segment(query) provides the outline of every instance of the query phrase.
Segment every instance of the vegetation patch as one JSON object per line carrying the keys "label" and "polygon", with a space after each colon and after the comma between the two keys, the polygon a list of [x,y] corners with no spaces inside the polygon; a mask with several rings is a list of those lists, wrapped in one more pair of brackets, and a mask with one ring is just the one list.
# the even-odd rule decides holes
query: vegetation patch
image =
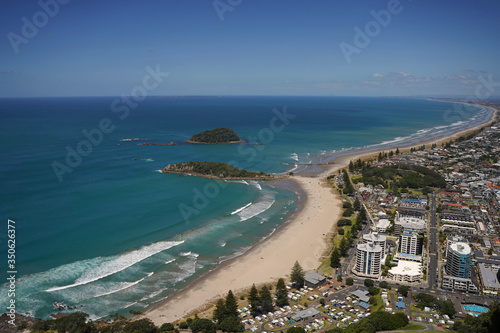
{"label": "vegetation patch", "polygon": [[239,137],[235,131],[229,128],[223,127],[219,127],[221,128],[216,128],[211,130],[207,130],[196,134],[191,137],[187,142],[192,143],[217,144],[225,143],[242,142]]}

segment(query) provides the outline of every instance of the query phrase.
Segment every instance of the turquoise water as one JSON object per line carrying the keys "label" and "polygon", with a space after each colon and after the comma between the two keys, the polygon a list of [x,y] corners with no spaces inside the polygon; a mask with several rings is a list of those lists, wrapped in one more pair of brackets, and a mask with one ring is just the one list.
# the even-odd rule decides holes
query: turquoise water
{"label": "turquoise water", "polygon": [[[168,164],[193,160],[204,160],[228,162],[246,169],[273,173],[315,171],[313,163],[329,161],[336,156],[359,149],[372,149],[417,141],[423,138],[444,134],[479,123],[489,116],[484,108],[470,108],[467,119],[446,117],[452,104],[424,100],[377,98],[303,97],[159,97],[149,98],[128,109],[128,115],[113,107],[114,97],[94,98],[62,98],[0,99],[0,122],[2,203],[0,210],[2,217],[16,220],[16,266],[18,273],[16,300],[19,311],[46,318],[55,311],[52,303],[59,302],[88,313],[95,319],[118,313],[128,315],[130,310],[144,311],[185,286],[223,261],[241,254],[276,231],[294,212],[299,203],[291,185],[277,182],[235,181],[228,182],[162,173],[157,171]],[[196,132],[220,126],[231,127],[250,144],[216,145],[191,145],[182,143]],[[95,133],[98,127],[114,128],[100,137],[83,133]],[[139,143],[164,144],[174,141],[176,146],[138,145]],[[80,160],[67,152],[80,151]],[[0,294],[6,294],[8,285],[1,285]],[[0,298],[0,306],[6,306],[6,299]]]}
{"label": "turquoise water", "polygon": [[470,311],[477,312],[486,313],[490,310],[488,308],[481,306],[470,304],[464,304],[463,306],[466,311]]}

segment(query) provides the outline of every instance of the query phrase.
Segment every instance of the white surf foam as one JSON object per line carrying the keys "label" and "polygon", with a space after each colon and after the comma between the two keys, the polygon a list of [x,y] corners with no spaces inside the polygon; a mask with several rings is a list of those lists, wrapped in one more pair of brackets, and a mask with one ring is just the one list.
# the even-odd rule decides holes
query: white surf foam
{"label": "white surf foam", "polygon": [[262,186],[256,181],[251,181],[250,184],[260,190],[262,190]]}
{"label": "white surf foam", "polygon": [[156,254],[183,243],[185,241],[165,241],[151,244],[140,248],[140,249],[129,252],[110,258],[96,269],[86,272],[72,284],[59,287],[50,288],[44,291],[51,292],[71,288],[87,284],[104,278],[111,275],[115,274],[128,268],[139,262]]}
{"label": "white surf foam", "polygon": [[290,156],[293,160],[298,161],[299,161],[299,158],[297,154],[296,153],[292,153]]}
{"label": "white surf foam", "polygon": [[252,205],[252,202],[251,202],[246,205],[232,212],[231,211],[231,215],[237,214],[238,213],[245,209],[251,205]]}
{"label": "white surf foam", "polygon": [[177,259],[173,259],[166,261],[165,264],[168,264],[173,262]]}
{"label": "white surf foam", "polygon": [[266,200],[267,201],[262,201],[251,205],[239,213],[238,214],[239,218],[240,217],[241,221],[243,221],[247,220],[264,212],[267,210],[274,204],[275,200],[268,201]]}

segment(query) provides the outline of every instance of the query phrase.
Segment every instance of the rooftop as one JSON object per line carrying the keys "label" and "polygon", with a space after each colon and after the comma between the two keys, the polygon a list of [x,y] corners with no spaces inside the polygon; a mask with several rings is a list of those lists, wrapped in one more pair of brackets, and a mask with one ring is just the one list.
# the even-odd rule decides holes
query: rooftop
{"label": "rooftop", "polygon": [[484,287],[491,288],[495,288],[500,289],[500,284],[498,280],[496,275],[488,268],[483,263],[479,263],[479,267]]}
{"label": "rooftop", "polygon": [[389,273],[393,274],[402,275],[410,275],[414,276],[416,275],[420,275],[421,270],[421,266],[420,263],[409,261],[400,260],[397,265],[399,266],[393,267],[389,270]]}
{"label": "rooftop", "polygon": [[324,281],[326,278],[324,276],[317,273],[313,271],[309,271],[305,273],[304,278],[307,282],[309,282],[313,284],[319,284],[317,283]]}
{"label": "rooftop", "polygon": [[384,234],[380,234],[376,232],[372,233],[368,233],[363,235],[363,239],[370,241],[379,241],[383,242],[386,241],[386,235]]}
{"label": "rooftop", "polygon": [[314,308],[307,308],[307,309],[299,311],[293,314],[292,317],[295,321],[306,319],[313,317],[319,314],[320,314],[320,312]]}
{"label": "rooftop", "polygon": [[458,242],[451,245],[450,246],[451,249],[456,252],[463,255],[471,254],[471,250],[470,246],[466,243],[460,242]]}
{"label": "rooftop", "polygon": [[362,243],[364,244],[359,244],[357,245],[357,249],[368,252],[382,252],[382,247],[374,243]]}

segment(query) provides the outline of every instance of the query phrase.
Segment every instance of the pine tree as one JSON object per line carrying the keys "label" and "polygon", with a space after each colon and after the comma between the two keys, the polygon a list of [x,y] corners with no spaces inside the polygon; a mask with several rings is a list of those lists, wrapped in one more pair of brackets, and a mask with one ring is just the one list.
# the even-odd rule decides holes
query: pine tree
{"label": "pine tree", "polygon": [[237,309],[238,309],[237,301],[234,295],[231,290],[229,290],[225,303],[225,311],[226,317],[237,317],[238,313]]}
{"label": "pine tree", "polygon": [[268,288],[264,285],[261,289],[259,295],[260,293],[261,306],[262,310],[264,313],[271,312],[274,310],[272,296]]}
{"label": "pine tree", "polygon": [[336,247],[335,247],[332,252],[331,258],[331,262],[330,266],[334,268],[337,268],[341,266],[340,259],[340,252],[338,248]]}
{"label": "pine tree", "polygon": [[355,202],[354,200],[353,208],[357,211],[359,211],[361,207],[361,204],[358,198],[356,196]]}
{"label": "pine tree", "polygon": [[352,161],[352,159],[349,163],[348,167],[349,171],[349,172],[353,172],[354,170],[354,165]]}
{"label": "pine tree", "polygon": [[345,237],[342,237],[340,244],[340,252],[342,256],[346,256],[348,252],[349,248],[349,245]]}
{"label": "pine tree", "polygon": [[291,274],[291,282],[296,283],[294,284],[298,287],[302,287],[304,284],[304,273],[302,268],[298,262],[299,261],[296,261],[292,269]]}
{"label": "pine tree", "polygon": [[259,312],[260,304],[260,299],[257,288],[256,288],[255,284],[253,284],[248,297],[248,300],[251,307],[251,311],[253,315],[257,314]]}
{"label": "pine tree", "polygon": [[216,307],[213,313],[213,319],[220,323],[222,322],[226,315],[226,309],[225,304],[223,299],[219,299],[216,304]]}
{"label": "pine tree", "polygon": [[396,151],[396,155],[399,155],[400,153],[399,148],[397,148]]}
{"label": "pine tree", "polygon": [[361,207],[359,215],[359,221],[362,222],[367,221],[367,214],[365,209],[363,208],[365,207]]}
{"label": "pine tree", "polygon": [[288,295],[288,294],[284,280],[280,278],[277,283],[276,288],[276,299],[277,297],[276,304],[277,306],[281,307],[285,306],[289,304]]}

